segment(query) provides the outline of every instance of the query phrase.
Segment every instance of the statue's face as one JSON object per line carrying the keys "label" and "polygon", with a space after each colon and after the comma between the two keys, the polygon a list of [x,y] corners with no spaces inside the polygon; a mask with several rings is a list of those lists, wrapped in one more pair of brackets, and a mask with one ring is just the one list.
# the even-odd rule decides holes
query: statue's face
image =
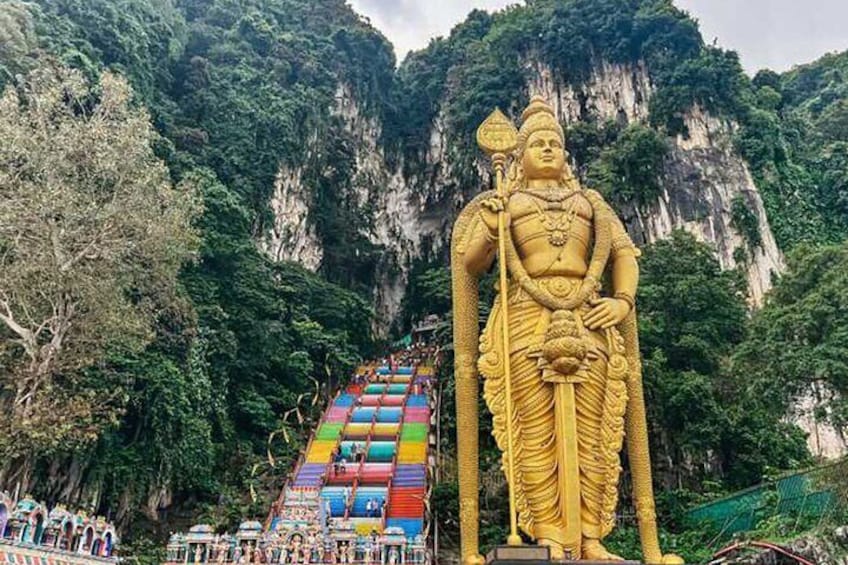
{"label": "statue's face", "polygon": [[561,177],[565,164],[565,153],[562,141],[558,134],[552,131],[538,131],[530,135],[523,155],[522,164],[524,169],[525,177],[532,180],[539,179],[550,179],[555,180]]}

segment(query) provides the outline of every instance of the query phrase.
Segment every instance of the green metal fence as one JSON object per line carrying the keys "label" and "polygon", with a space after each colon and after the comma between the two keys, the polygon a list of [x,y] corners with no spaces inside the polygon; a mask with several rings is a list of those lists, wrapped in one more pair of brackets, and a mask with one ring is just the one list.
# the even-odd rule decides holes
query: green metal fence
{"label": "green metal fence", "polygon": [[691,522],[711,524],[724,538],[736,533],[754,530],[762,520],[778,515],[799,519],[806,518],[822,518],[830,512],[836,503],[836,495],[828,488],[827,474],[833,472],[837,463],[801,472],[793,473],[691,509],[686,515]]}

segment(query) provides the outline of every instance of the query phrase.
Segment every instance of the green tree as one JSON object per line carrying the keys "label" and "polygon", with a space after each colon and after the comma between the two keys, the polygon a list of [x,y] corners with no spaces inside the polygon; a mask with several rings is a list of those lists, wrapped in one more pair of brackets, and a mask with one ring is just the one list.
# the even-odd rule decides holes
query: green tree
{"label": "green tree", "polygon": [[17,74],[23,71],[27,71],[35,63],[34,59],[38,46],[38,39],[35,28],[35,23],[27,5],[22,2],[11,1],[0,4],[0,89]]}
{"label": "green tree", "polygon": [[739,117],[749,105],[750,87],[749,81],[742,71],[738,56],[735,52],[722,50],[714,47],[705,47],[698,56],[683,60],[672,69],[668,69],[660,78],[660,86],[650,101],[652,124],[665,127],[670,133],[685,133],[684,114],[695,105],[712,114]]}
{"label": "green tree", "polygon": [[[819,415],[843,431],[848,423],[848,411],[843,400],[848,390],[848,324],[844,314],[848,299],[848,270],[848,246],[841,244],[821,247],[802,246],[788,257],[788,269],[768,296],[764,307],[752,318],[751,331],[734,356],[734,370],[748,378],[751,386],[757,393],[776,402],[775,410],[786,410],[792,401],[806,395],[818,396]],[[775,395],[774,390],[780,390],[783,394]]]}
{"label": "green tree", "polygon": [[192,185],[172,186],[166,166],[152,154],[156,136],[146,112],[130,106],[131,91],[125,80],[104,73],[95,93],[79,73],[61,68],[45,68],[32,72],[19,88],[7,87],[0,102],[0,193],[0,321],[7,339],[3,341],[9,363],[2,400],[4,437],[16,440],[1,442],[5,454],[42,453],[73,441],[89,442],[96,438],[98,426],[116,415],[111,397],[72,393],[75,376],[85,368],[100,363],[111,348],[136,350],[151,340],[157,309],[175,300],[178,272],[197,247],[197,234],[191,225],[200,208]]}
{"label": "green tree", "polygon": [[647,247],[641,263],[642,277],[639,294],[640,339],[654,459],[659,466],[657,476],[670,487],[695,487],[699,479],[709,478],[722,480],[730,487],[747,486],[759,480],[767,466],[790,467],[804,460],[806,448],[799,430],[782,422],[785,411],[771,411],[770,398],[762,398],[748,390],[746,375],[726,370],[726,359],[746,336],[747,313],[743,281],[736,271],[722,271],[711,249],[684,232],[674,232],[670,238]]}
{"label": "green tree", "polygon": [[599,158],[588,166],[587,178],[589,183],[598,186],[611,202],[618,205],[629,203],[644,204],[654,201],[661,193],[660,176],[669,145],[665,138],[649,127],[636,124],[626,127],[615,140],[600,152]]}

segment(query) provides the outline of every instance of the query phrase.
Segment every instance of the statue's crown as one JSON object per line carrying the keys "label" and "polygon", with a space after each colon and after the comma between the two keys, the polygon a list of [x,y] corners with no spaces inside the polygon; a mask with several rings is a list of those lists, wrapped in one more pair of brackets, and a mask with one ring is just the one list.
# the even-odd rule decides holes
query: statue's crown
{"label": "statue's crown", "polygon": [[556,116],[555,112],[549,103],[540,95],[534,95],[531,99],[530,103],[522,114],[522,123],[519,133],[519,142],[521,146],[525,145],[529,137],[534,133],[540,131],[551,131],[557,134],[562,139],[564,139],[564,131]]}

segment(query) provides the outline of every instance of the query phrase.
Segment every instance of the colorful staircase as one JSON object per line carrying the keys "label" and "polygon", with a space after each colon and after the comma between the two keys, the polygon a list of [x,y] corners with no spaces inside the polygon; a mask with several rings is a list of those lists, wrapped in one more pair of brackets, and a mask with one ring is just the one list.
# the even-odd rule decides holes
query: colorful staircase
{"label": "colorful staircase", "polygon": [[[353,531],[361,537],[373,534],[398,534],[412,540],[425,532],[428,442],[431,426],[430,400],[425,391],[434,374],[431,366],[383,366],[360,367],[356,384],[351,385],[337,395],[327,408],[307,447],[305,453],[269,517],[268,528],[275,530],[294,524],[287,509],[308,506],[327,534]],[[344,470],[335,468],[333,461],[338,452],[346,459]],[[358,461],[354,460],[353,450],[366,454]]]}

